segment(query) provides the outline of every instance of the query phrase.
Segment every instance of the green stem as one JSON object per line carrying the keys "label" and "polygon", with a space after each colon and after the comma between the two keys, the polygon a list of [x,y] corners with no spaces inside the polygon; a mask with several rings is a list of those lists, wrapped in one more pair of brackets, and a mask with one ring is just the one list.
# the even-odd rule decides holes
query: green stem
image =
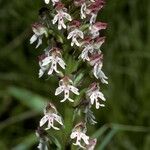
{"label": "green stem", "polygon": [[72,130],[73,124],[73,108],[70,106],[66,105],[65,110],[65,127],[63,136],[65,136],[62,138],[63,140],[64,145],[63,143],[64,146],[63,149],[65,150],[66,146],[69,144],[70,136]]}

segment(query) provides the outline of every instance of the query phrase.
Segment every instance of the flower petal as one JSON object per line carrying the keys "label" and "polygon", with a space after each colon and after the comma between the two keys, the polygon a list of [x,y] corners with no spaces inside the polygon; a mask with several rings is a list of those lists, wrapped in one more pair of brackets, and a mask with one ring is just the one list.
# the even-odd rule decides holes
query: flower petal
{"label": "flower petal", "polygon": [[58,95],[64,91],[64,86],[61,86],[57,88],[55,92],[55,95]]}
{"label": "flower petal", "polygon": [[40,121],[40,127],[44,125],[47,121],[48,120],[48,116],[46,114]]}
{"label": "flower petal", "polygon": [[37,35],[35,33],[31,38],[30,40],[30,44],[34,43],[37,39]]}
{"label": "flower petal", "polygon": [[79,91],[78,93],[79,90],[75,87],[71,85],[69,85],[70,92],[71,90],[74,94],[79,95]]}

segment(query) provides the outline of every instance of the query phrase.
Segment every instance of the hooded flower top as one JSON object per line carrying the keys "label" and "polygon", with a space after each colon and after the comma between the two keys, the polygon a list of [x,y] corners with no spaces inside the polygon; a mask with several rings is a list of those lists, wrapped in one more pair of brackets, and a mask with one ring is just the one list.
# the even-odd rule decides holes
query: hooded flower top
{"label": "hooded flower top", "polygon": [[84,123],[82,122],[81,122],[77,124],[72,131],[71,135],[70,136],[71,139],[75,139],[76,137],[76,142],[74,143],[73,144],[78,146],[84,149],[87,149],[82,145],[89,145],[89,136],[88,136],[84,133],[86,133],[86,127]]}
{"label": "hooded flower top", "polygon": [[65,20],[72,21],[72,19],[70,15],[66,12],[66,8],[64,7],[64,3],[63,5],[60,1],[59,3],[56,3],[56,5],[55,9],[57,13],[54,17],[52,21],[53,24],[57,24],[55,23],[58,22],[58,29],[61,30],[62,28],[66,29],[66,26],[64,22]]}
{"label": "hooded flower top", "polygon": [[48,123],[48,127],[44,130],[47,130],[51,128],[55,129],[56,130],[61,130],[59,128],[54,126],[55,121],[56,122],[60,124],[61,125],[63,125],[62,119],[60,115],[59,117],[57,110],[53,104],[52,103],[48,103],[48,104],[45,109],[44,112],[44,116],[40,121],[40,127],[43,126],[47,121]]}
{"label": "hooded flower top", "polygon": [[95,101],[96,107],[96,109],[99,109],[100,106],[103,107],[106,105],[99,103],[98,97],[99,98],[103,101],[105,101],[105,98],[102,92],[100,92],[100,88],[98,83],[92,83],[89,87],[88,91],[86,93],[88,99],[90,99],[91,106],[92,105],[93,105]]}

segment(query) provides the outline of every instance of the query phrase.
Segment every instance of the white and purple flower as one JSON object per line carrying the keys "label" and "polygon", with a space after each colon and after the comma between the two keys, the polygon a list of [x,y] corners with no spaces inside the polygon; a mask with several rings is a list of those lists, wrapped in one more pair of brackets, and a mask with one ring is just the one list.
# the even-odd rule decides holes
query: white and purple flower
{"label": "white and purple flower", "polygon": [[86,13],[89,17],[90,15],[90,24],[92,24],[96,22],[96,18],[99,11],[100,10],[102,9],[105,3],[105,1],[103,0],[95,0],[91,3],[90,4],[87,8],[86,11]]}
{"label": "white and purple flower", "polygon": [[108,80],[107,82],[108,77],[106,76],[102,70],[103,63],[102,59],[103,61],[103,56],[100,52],[100,54],[98,53],[93,55],[90,57],[90,62],[89,62],[91,66],[94,66],[93,71],[94,76],[98,79],[100,79],[102,83],[108,84]]}
{"label": "white and purple flower", "polygon": [[54,17],[52,21],[53,24],[57,24],[55,23],[58,22],[58,29],[61,30],[62,28],[66,29],[66,26],[64,22],[65,20],[72,21],[72,19],[70,15],[66,12],[66,8],[64,7],[64,3],[63,5],[60,1],[59,3],[57,3],[55,8],[57,13]]}
{"label": "white and purple flower", "polygon": [[44,34],[47,38],[48,35],[47,28],[43,25],[40,23],[35,23],[33,24],[32,25],[32,29],[34,33],[32,37],[30,39],[30,44],[34,43],[37,39],[38,41],[36,48],[38,48],[42,43],[42,39]]}
{"label": "white and purple flower", "polygon": [[55,94],[55,95],[59,95],[60,93],[64,92],[64,96],[63,100],[60,101],[63,102],[67,100],[67,98],[70,102],[74,102],[74,100],[70,98],[70,91],[77,95],[79,95],[78,89],[72,85],[73,83],[71,79],[69,77],[65,76],[64,78],[59,81],[59,87],[56,89]]}
{"label": "white and purple flower", "polygon": [[44,73],[48,70],[48,75],[51,75],[54,71],[59,74],[61,72],[56,68],[58,68],[58,64],[62,69],[65,69],[66,64],[65,63],[63,59],[62,60],[62,56],[59,48],[55,47],[54,47],[48,51],[44,52],[46,53],[40,57],[39,62],[40,68],[39,73],[39,77],[42,77]]}
{"label": "white and purple flower", "polygon": [[101,50],[100,49],[102,45],[105,41],[105,37],[99,37],[95,39],[90,38],[92,37],[87,37],[87,39],[86,37],[82,43],[83,50],[82,51],[79,57],[80,58],[84,61],[86,61],[84,60],[90,61],[90,59],[91,55],[92,55],[96,53],[101,53]]}
{"label": "white and purple flower", "polygon": [[50,51],[50,55],[49,55],[42,60],[42,62],[41,66],[47,68],[48,65],[49,67],[48,75],[50,75],[55,71],[56,73],[60,73],[60,71],[58,71],[57,67],[58,63],[60,67],[64,69],[65,69],[66,64],[65,63],[62,58],[62,56],[60,52],[60,49],[56,47],[52,48]]}
{"label": "white and purple flower", "polygon": [[78,123],[74,128],[72,131],[71,135],[70,136],[71,139],[75,139],[76,137],[76,142],[72,144],[78,146],[84,149],[86,148],[81,144],[83,143],[85,145],[89,145],[89,136],[86,135],[85,132],[86,134],[86,129],[85,124],[81,122],[82,123]]}
{"label": "white and purple flower", "polygon": [[93,38],[95,38],[99,36],[99,31],[107,28],[107,23],[100,22],[96,22],[96,23],[90,26],[90,32]]}
{"label": "white and purple flower", "polygon": [[100,88],[98,83],[92,83],[89,88],[87,92],[86,91],[87,99],[88,97],[92,106],[95,102],[96,108],[97,109],[99,109],[99,107],[104,107],[105,105],[100,103],[99,101],[99,97],[102,101],[105,101],[106,100],[102,92],[100,92]]}
{"label": "white and purple flower", "polygon": [[80,27],[80,22],[75,20],[73,21],[72,21],[70,26],[68,27],[70,31],[68,35],[67,39],[72,39],[71,44],[72,47],[75,43],[76,46],[81,46],[78,40],[78,38],[79,38],[83,39],[84,37],[84,36],[83,32],[79,29]]}
{"label": "white and purple flower", "polygon": [[48,104],[45,109],[44,112],[44,116],[40,121],[40,127],[41,127],[45,124],[46,124],[47,121],[48,123],[48,127],[44,130],[47,130],[51,128],[55,129],[56,130],[61,130],[59,128],[54,126],[55,121],[56,122],[62,126],[63,126],[63,124],[61,116],[59,116],[57,110],[53,104],[52,103],[48,103]]}

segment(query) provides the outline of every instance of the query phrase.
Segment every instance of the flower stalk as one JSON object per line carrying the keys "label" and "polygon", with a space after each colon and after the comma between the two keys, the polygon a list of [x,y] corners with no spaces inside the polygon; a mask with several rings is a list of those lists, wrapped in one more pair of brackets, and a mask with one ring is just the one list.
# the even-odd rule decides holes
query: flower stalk
{"label": "flower stalk", "polygon": [[[48,133],[54,130],[59,130],[60,136],[64,136],[61,149],[75,149],[73,147],[90,150],[94,150],[96,145],[97,139],[91,139],[88,134],[87,125],[94,125],[96,122],[96,118],[92,110],[94,104],[97,109],[106,105],[104,103],[106,99],[100,89],[101,83],[108,84],[107,77],[102,70],[103,68],[103,54],[101,48],[106,39],[101,35],[100,31],[107,28],[107,23],[101,22],[96,19],[99,11],[103,8],[106,0],[75,0],[66,2],[62,0],[44,0],[46,7],[40,9],[40,20],[32,25],[33,35],[30,40],[31,45],[36,41],[37,41],[36,49],[43,45],[45,46],[44,52],[39,57],[39,78],[44,78],[48,76],[54,76],[58,81],[58,86],[54,92],[56,99],[60,99],[60,105],[54,106],[55,100],[51,100],[44,109],[44,115],[40,121],[37,133],[38,138],[39,136],[39,144],[38,149],[43,150],[43,142],[44,144],[44,150],[50,149],[50,145],[46,145],[49,141]],[[59,110],[65,114],[63,115],[59,115]],[[52,143],[58,146],[57,142]],[[42,41],[46,41],[47,45]],[[41,134],[41,130],[45,135]],[[63,111],[60,109],[64,108]]]}

